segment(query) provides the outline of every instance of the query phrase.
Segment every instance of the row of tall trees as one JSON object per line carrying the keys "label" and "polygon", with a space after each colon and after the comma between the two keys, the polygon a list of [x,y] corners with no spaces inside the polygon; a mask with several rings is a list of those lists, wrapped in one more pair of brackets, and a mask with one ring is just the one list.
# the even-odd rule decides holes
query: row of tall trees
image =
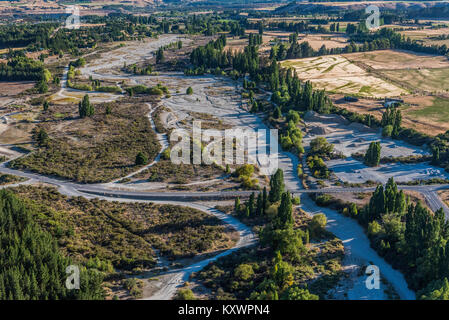
{"label": "row of tall trees", "polygon": [[244,206],[241,205],[239,196],[235,200],[234,209],[237,214],[244,217],[248,218],[255,217],[262,217],[264,216],[269,204],[266,186],[263,190],[263,192],[258,194],[257,200],[254,193],[251,194],[247,202],[244,203]]}
{"label": "row of tall trees", "polygon": [[271,203],[275,203],[281,200],[282,195],[285,189],[283,173],[282,169],[278,169],[270,178],[270,190],[268,194],[265,186],[263,192],[259,193],[256,200],[254,192],[251,194],[248,201],[244,203],[244,206],[241,205],[239,198],[236,198],[234,208],[235,212],[239,215],[247,217],[258,216],[263,216],[266,210]]}
{"label": "row of tall trees", "polygon": [[294,227],[294,223],[292,201],[292,197],[290,193],[285,191],[285,187],[283,177],[283,171],[279,168],[270,180],[270,190],[268,196],[265,189],[263,195],[259,195],[258,202],[267,209],[270,204],[278,204],[275,216],[270,216],[270,220],[261,232],[260,236],[262,245],[270,248],[273,253],[273,265],[268,277],[254,289],[251,295],[251,299],[268,299],[273,300],[284,299],[317,300],[318,296],[310,293],[306,287],[300,287],[295,285],[295,266],[299,265],[303,262],[303,257],[307,249],[304,244],[309,242],[309,234]]}
{"label": "row of tall trees", "polygon": [[[70,52],[75,54],[79,52],[79,49],[93,47],[100,42],[105,42],[122,41],[152,36],[158,31],[169,31],[164,28],[164,21],[155,21],[151,18],[141,17],[138,18],[127,15],[120,15],[118,16],[111,16],[92,22],[100,25],[91,27],[75,29],[59,28],[59,23],[14,24],[8,24],[0,27],[0,48],[19,47],[27,47],[27,50],[36,51],[44,49],[49,49],[52,53]],[[153,21],[155,25],[148,25],[147,21]],[[144,22],[142,25],[140,21]]]}
{"label": "row of tall trees", "polygon": [[[292,32],[300,33],[304,32],[317,33],[327,33],[330,31],[319,23],[314,23],[316,22],[321,22],[317,20],[314,22],[311,21],[313,20],[305,21],[292,22],[288,21],[277,21],[274,20],[266,22],[266,29],[277,29]],[[247,29],[258,29],[259,25],[258,23],[251,22],[247,21]],[[315,24],[320,24],[317,26],[313,25]]]}
{"label": "row of tall trees", "polygon": [[348,32],[353,32],[351,35],[351,40],[355,42],[368,43],[368,44],[372,43],[376,45],[372,50],[383,49],[400,49],[432,54],[445,55],[449,55],[449,49],[446,44],[440,45],[432,45],[428,46],[410,38],[400,34],[389,28],[382,28],[373,33],[367,31],[360,28]]}
{"label": "row of tall trees", "polygon": [[383,133],[384,136],[390,136],[393,138],[398,138],[401,129],[402,119],[402,115],[400,109],[394,106],[390,106],[392,107],[387,107],[385,111],[382,115],[381,126],[384,128]]}
{"label": "row of tall trees", "polygon": [[332,103],[323,90],[313,90],[311,82],[308,81],[303,84],[296,73],[293,69],[281,69],[280,65],[274,58],[270,65],[260,71],[260,78],[265,79],[268,83],[269,89],[273,92],[272,99],[273,102],[280,106],[283,112],[287,112],[291,109],[301,111],[305,111],[312,110],[321,113],[328,113],[332,106]]}
{"label": "row of tall trees", "polygon": [[399,191],[393,178],[390,178],[385,187],[378,186],[372,196],[367,206],[359,213],[358,218],[361,223],[367,227],[367,231],[375,249],[388,261],[403,272],[411,288],[417,291],[419,298],[428,299],[447,299],[449,295],[449,289],[446,284],[449,277],[449,224],[446,220],[443,210],[439,209],[434,213],[430,211],[419,202],[415,205],[407,198],[402,190]]}
{"label": "row of tall trees", "polygon": [[263,35],[259,34],[250,33],[249,36],[249,46],[257,46],[262,44],[262,36]]}
{"label": "row of tall trees", "polygon": [[[340,48],[328,48],[324,45],[317,50],[313,49],[306,40],[298,44],[298,34],[292,34],[289,38],[289,45],[283,43],[273,46],[271,50],[271,57],[275,57],[278,60],[302,58],[326,55],[359,52],[363,52],[388,49],[401,49],[434,54],[445,55],[449,55],[449,49],[445,44],[428,46],[422,44],[393,31],[387,28],[383,28],[374,33],[369,33],[365,28],[361,28],[362,24],[357,25],[348,24],[346,31],[350,36],[351,41],[347,46]],[[357,42],[363,44],[356,44]]]}

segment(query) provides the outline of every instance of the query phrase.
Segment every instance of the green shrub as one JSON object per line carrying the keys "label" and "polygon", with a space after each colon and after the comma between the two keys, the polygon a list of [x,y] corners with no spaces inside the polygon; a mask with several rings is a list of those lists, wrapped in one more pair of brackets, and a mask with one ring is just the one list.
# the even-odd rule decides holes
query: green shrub
{"label": "green shrub", "polygon": [[254,271],[252,266],[248,264],[240,264],[239,266],[235,268],[234,273],[235,277],[241,280],[246,281],[250,279],[254,276]]}
{"label": "green shrub", "polygon": [[393,127],[392,125],[389,125],[385,126],[382,130],[382,136],[387,137],[391,137],[392,131],[393,131]]}
{"label": "green shrub", "polygon": [[148,157],[141,152],[139,152],[136,156],[135,164],[138,165],[144,165],[148,163]]}
{"label": "green shrub", "polygon": [[196,298],[192,290],[187,288],[188,289],[180,289],[176,295],[174,299],[177,300],[196,300]]}
{"label": "green shrub", "polygon": [[309,222],[309,227],[310,235],[313,237],[319,238],[323,232],[327,223],[327,219],[325,215],[321,213],[314,215],[310,223]]}

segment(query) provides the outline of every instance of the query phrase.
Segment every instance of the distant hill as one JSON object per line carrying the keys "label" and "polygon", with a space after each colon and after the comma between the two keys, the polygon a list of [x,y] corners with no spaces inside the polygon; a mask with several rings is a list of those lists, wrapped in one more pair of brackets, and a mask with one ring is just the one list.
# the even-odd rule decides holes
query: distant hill
{"label": "distant hill", "polygon": [[353,0],[341,2],[333,1],[326,2],[319,0],[311,2],[305,1],[294,1],[289,3],[284,6],[279,7],[274,11],[279,14],[288,13],[309,13],[330,12],[332,11],[339,12],[350,9],[355,10],[361,10],[366,8],[369,3],[371,3],[379,7],[381,11],[384,10],[401,10],[414,11],[418,13],[422,16],[437,15],[441,15],[442,12],[446,12],[447,8],[449,8],[449,3],[445,2],[423,1],[406,2],[392,1],[361,1]]}

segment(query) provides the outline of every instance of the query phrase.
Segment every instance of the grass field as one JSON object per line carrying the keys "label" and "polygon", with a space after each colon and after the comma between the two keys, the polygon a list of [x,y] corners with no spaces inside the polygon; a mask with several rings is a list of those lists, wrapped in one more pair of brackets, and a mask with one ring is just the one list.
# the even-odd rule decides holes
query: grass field
{"label": "grass field", "polygon": [[426,68],[449,68],[449,60],[443,56],[415,53],[409,51],[391,50],[377,50],[377,51],[343,54],[344,57],[353,62],[357,62],[377,70],[413,69]]}
{"label": "grass field", "polygon": [[[399,33],[406,36],[411,38],[413,40],[421,40],[426,39],[440,35],[449,33],[449,28],[437,28],[433,29],[428,28],[424,29],[417,29],[400,31]],[[440,24],[444,22],[439,23]]]}
{"label": "grass field", "polygon": [[414,107],[404,106],[402,109],[406,111],[402,113],[405,114],[409,117],[419,119],[424,119],[422,118],[431,119],[436,122],[449,123],[449,98],[437,97],[432,97],[431,102],[429,105],[418,107]]}
{"label": "grass field", "polygon": [[[411,95],[403,97],[405,104],[401,107],[402,113],[402,125],[407,128],[412,128],[418,131],[431,135],[435,135],[446,132],[449,128],[449,99],[442,96],[438,97],[421,95]],[[331,94],[331,100],[338,106],[353,112],[364,114],[370,114],[380,120],[385,109],[381,101],[360,98],[357,102],[348,102],[343,99],[344,95],[340,94]]]}
{"label": "grass field", "polygon": [[349,38],[343,34],[337,33],[332,34],[299,34],[299,43],[308,42],[311,47],[316,50],[320,49],[322,45],[325,45],[327,49],[336,48],[342,48],[346,47],[349,43]]}
{"label": "grass field", "polygon": [[280,64],[284,67],[291,67],[295,69],[301,80],[310,80],[316,88],[323,89],[329,92],[341,93],[365,97],[370,97],[379,98],[397,96],[408,93],[406,90],[384,80],[371,75],[366,71],[341,55],[331,55],[311,58],[286,60]]}
{"label": "grass field", "polygon": [[414,88],[425,91],[434,92],[449,92],[449,68],[437,68],[433,69],[411,69],[395,70],[383,71],[384,74],[389,78],[400,82],[404,82],[408,85]]}

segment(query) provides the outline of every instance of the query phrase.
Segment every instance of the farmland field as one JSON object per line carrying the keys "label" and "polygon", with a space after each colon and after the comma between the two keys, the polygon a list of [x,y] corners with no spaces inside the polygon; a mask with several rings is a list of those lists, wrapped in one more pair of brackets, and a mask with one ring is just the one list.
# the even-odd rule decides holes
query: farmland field
{"label": "farmland field", "polygon": [[353,62],[358,62],[377,70],[390,70],[405,69],[412,68],[410,69],[427,68],[449,68],[449,60],[442,56],[437,56],[425,54],[414,53],[406,51],[394,50],[380,50],[376,51],[345,54],[344,57]]}
{"label": "farmland field", "polygon": [[367,72],[341,55],[330,55],[316,58],[296,59],[283,61],[281,65],[284,67],[294,67],[301,80],[309,80],[314,84],[316,88],[324,89],[329,92],[335,92],[360,96],[379,98],[388,97],[399,96],[408,92],[399,87],[384,80],[371,75]]}
{"label": "farmland field", "polygon": [[384,71],[384,74],[389,78],[398,81],[404,82],[410,86],[422,90],[432,92],[449,92],[449,68],[436,68],[434,69],[408,69],[398,70]]}
{"label": "farmland field", "polygon": [[430,97],[430,102],[424,105],[418,107],[410,106],[411,107],[405,106],[403,107],[405,111],[402,113],[407,114],[407,117],[418,119],[430,119],[437,122],[444,123],[449,123],[449,99],[442,97]]}
{"label": "farmland field", "polygon": [[345,35],[338,33],[333,34],[299,34],[299,43],[308,42],[311,47],[315,50],[319,50],[323,44],[327,49],[333,48],[342,48],[346,47],[349,43],[348,37],[344,36]]}
{"label": "farmland field", "polygon": [[[405,103],[401,108],[403,117],[402,122],[404,127],[411,128],[431,135],[435,135],[446,132],[449,128],[449,99],[442,97],[414,95],[402,97]],[[364,114],[370,114],[380,120],[384,111],[383,102],[370,99],[364,99],[362,98],[355,102],[351,102],[345,101],[342,94],[334,94],[330,96],[333,102],[338,106],[353,112]]]}

